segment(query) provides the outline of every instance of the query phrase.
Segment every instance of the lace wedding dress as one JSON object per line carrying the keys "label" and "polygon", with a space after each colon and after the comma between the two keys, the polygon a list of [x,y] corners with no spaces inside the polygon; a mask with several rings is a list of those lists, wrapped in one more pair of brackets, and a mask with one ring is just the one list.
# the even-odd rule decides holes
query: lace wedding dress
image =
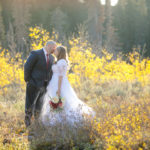
{"label": "lace wedding dress", "polygon": [[[54,125],[57,123],[62,123],[66,121],[72,124],[73,124],[76,122],[78,122],[83,119],[84,114],[90,115],[94,115],[94,114],[93,110],[82,101],[78,98],[75,92],[71,86],[68,80],[66,73],[67,73],[68,65],[66,61],[67,60],[62,59],[52,66],[53,75],[52,78],[47,87],[47,91],[44,98],[42,111],[41,116],[42,122],[46,125]],[[49,96],[52,97],[52,98],[57,96],[56,91],[57,93],[58,87],[58,80],[59,76],[63,76],[61,87],[61,98],[62,96],[65,100],[64,106],[62,111],[54,111],[50,108],[49,101]]]}

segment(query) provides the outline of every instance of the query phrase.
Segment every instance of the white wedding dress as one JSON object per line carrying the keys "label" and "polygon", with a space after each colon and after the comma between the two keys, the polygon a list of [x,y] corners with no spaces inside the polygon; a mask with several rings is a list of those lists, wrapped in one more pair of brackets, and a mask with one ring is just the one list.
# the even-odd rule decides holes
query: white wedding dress
{"label": "white wedding dress", "polygon": [[[53,75],[52,78],[47,87],[47,91],[44,98],[42,112],[41,111],[41,116],[42,122],[46,125],[54,125],[57,123],[62,123],[66,121],[72,124],[73,124],[76,122],[78,122],[84,118],[85,114],[90,115],[94,115],[94,111],[88,106],[78,98],[75,92],[71,86],[68,80],[67,75],[68,65],[66,61],[67,60],[62,59],[52,66]],[[54,111],[50,108],[49,101],[50,100],[49,96],[52,97],[52,98],[57,96],[56,91],[57,93],[58,87],[58,80],[59,76],[63,76],[61,87],[61,97],[63,97],[65,99],[64,106],[62,111]]]}

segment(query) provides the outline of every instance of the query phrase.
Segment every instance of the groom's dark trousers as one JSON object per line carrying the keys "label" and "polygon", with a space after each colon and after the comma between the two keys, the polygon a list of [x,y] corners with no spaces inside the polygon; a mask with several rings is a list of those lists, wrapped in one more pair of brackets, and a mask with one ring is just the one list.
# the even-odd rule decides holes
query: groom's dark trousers
{"label": "groom's dark trousers", "polygon": [[48,68],[47,65],[46,58],[43,49],[40,50],[32,51],[25,64],[24,65],[24,79],[26,82],[27,83],[26,88],[26,92],[25,111],[25,122],[26,126],[29,126],[31,122],[31,118],[34,112],[34,117],[37,118],[39,117],[42,107],[43,100],[46,90],[47,85],[49,82],[52,76],[52,71],[51,67],[54,61],[54,57],[51,55],[49,55],[49,59]]}

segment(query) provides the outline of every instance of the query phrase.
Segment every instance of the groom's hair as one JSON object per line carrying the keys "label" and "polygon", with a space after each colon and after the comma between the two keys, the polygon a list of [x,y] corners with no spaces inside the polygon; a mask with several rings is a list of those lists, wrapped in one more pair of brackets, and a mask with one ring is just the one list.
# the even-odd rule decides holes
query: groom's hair
{"label": "groom's hair", "polygon": [[51,45],[56,45],[56,42],[52,40],[51,40],[47,42],[46,45],[46,46]]}

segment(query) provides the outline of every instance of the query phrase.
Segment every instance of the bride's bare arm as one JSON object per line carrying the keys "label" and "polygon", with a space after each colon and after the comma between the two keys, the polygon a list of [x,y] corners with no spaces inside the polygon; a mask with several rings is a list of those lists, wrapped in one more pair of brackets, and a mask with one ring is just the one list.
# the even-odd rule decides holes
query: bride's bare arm
{"label": "bride's bare arm", "polygon": [[63,78],[63,76],[59,76],[58,83],[58,89],[57,93],[60,98],[61,94],[60,96],[61,91],[61,86]]}
{"label": "bride's bare arm", "polygon": [[65,70],[66,64],[65,60],[60,60],[58,63],[58,91],[57,92],[58,96],[62,96],[60,95],[61,93],[61,89],[63,77],[65,76],[65,72],[66,68]]}

